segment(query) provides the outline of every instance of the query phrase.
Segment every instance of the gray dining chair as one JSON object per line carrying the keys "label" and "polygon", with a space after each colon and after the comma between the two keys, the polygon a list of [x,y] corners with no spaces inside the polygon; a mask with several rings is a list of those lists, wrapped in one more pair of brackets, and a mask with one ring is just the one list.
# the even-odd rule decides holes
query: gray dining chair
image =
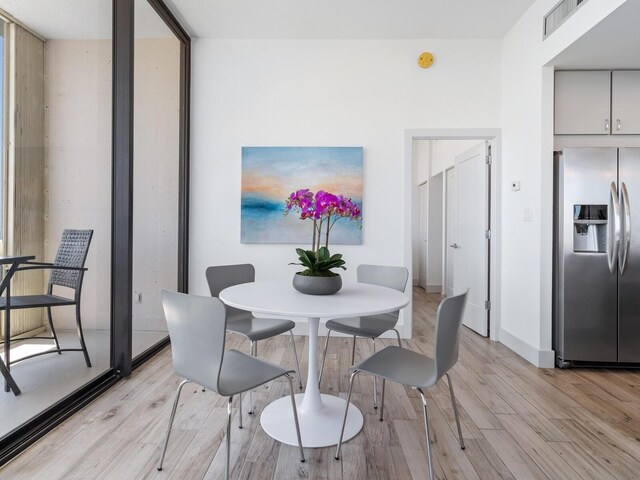
{"label": "gray dining chair", "polygon": [[178,386],[170,417],[165,440],[157,469],[162,470],[165,455],[182,388],[186,383],[193,382],[228,398],[227,407],[227,415],[225,479],[229,477],[231,420],[231,407],[234,396],[283,376],[287,377],[289,382],[293,414],[295,423],[301,462],[305,461],[302,445],[294,393],[293,379],[291,375],[294,371],[258,359],[233,349],[225,351],[225,341],[227,321],[225,306],[219,299],[215,298],[190,295],[163,290],[162,301],[170,337],[173,363],[176,374],[185,379]]}
{"label": "gray dining chair", "polygon": [[[322,361],[318,383],[320,384],[325,364],[330,334],[334,331],[353,336],[351,364],[355,364],[356,337],[371,338],[373,345],[373,352],[376,352],[375,340],[384,333],[392,330],[396,333],[398,345],[402,346],[400,335],[396,327],[399,316],[399,310],[390,313],[375,315],[327,320],[326,325],[328,330],[325,342]],[[409,274],[408,269],[404,267],[394,266],[368,265],[358,265],[357,272],[357,282],[362,283],[376,285],[394,289],[403,292],[405,291]],[[374,376],[373,394],[374,402],[374,409],[377,409],[377,384]]]}
{"label": "gray dining chair", "polygon": [[354,379],[361,371],[382,378],[382,393],[380,413],[380,421],[383,421],[384,405],[385,381],[389,380],[416,389],[422,399],[429,471],[430,479],[433,480],[433,464],[429,428],[427,404],[423,389],[435,385],[443,376],[447,377],[461,449],[465,448],[452,381],[448,371],[457,363],[459,346],[459,337],[468,290],[463,294],[446,298],[440,304],[437,311],[433,359],[403,348],[391,346],[381,350],[357,365],[351,367],[352,371],[341,433],[334,458],[339,459],[347,415]]}
{"label": "gray dining chair", "polygon": [[[251,312],[227,306],[227,330],[244,336],[250,340],[250,354],[257,358],[257,342],[286,332],[290,333],[291,343],[296,363],[299,387],[303,389],[299,364],[293,332],[295,322],[285,319],[263,318],[255,318]],[[215,297],[219,297],[220,292],[226,288],[240,284],[255,282],[255,267],[250,264],[234,264],[236,265],[212,266],[206,269],[206,276],[211,295]],[[250,403],[248,413],[252,414],[254,409],[253,400],[253,391],[250,391]]]}

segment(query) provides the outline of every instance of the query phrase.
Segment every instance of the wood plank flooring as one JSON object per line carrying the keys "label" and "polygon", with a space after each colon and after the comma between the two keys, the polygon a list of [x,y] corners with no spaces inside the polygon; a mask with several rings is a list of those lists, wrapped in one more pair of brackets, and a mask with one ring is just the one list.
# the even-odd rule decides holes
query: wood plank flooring
{"label": "wood plank flooring", "polygon": [[[455,436],[456,428],[447,385],[442,381],[428,392],[428,404],[434,439],[435,471],[438,479],[640,479],[640,372],[619,370],[538,370],[506,348],[465,329],[461,337],[460,360],[451,373],[458,398],[466,450],[460,450]],[[184,390],[162,473],[155,469],[175,390],[180,380],[172,373],[170,351],[166,350],[27,450],[0,471],[1,479],[221,479],[224,470],[226,400],[190,384]],[[372,405],[372,380],[363,375],[356,379],[352,399],[365,415],[364,431],[343,446],[342,460],[333,460],[334,449],[306,449],[307,463],[299,463],[296,448],[280,444],[264,434],[259,424],[259,414],[266,404],[288,393],[288,384],[280,380],[259,389],[255,396],[258,416],[245,416],[244,428],[239,430],[236,408],[232,432],[231,465],[233,479],[425,479],[428,475],[420,399],[414,391],[389,383],[385,401],[385,422],[380,422]],[[440,298],[416,288],[414,292],[414,338],[404,346],[428,355],[432,354],[435,312]],[[321,391],[346,396],[351,340],[332,337]],[[288,336],[260,342],[260,358],[294,367]],[[304,373],[309,346],[305,337],[296,338]],[[357,358],[372,354],[370,341],[358,340]],[[247,350],[248,345],[238,336],[229,336],[228,347]],[[384,346],[396,343],[391,340],[382,340]]]}

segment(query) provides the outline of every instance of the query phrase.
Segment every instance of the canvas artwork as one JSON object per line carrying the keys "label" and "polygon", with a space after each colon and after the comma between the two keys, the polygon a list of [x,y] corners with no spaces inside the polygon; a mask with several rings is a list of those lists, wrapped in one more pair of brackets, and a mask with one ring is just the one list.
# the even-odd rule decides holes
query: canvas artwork
{"label": "canvas artwork", "polygon": [[[285,216],[285,201],[291,193],[301,189],[308,189],[314,192],[320,190],[343,195],[362,207],[363,183],[363,147],[242,147],[241,235],[241,242],[245,244],[295,244],[304,246],[311,243],[312,231],[311,220],[302,221],[293,213]],[[331,244],[362,244],[362,230],[358,224],[345,218],[338,221],[331,230]]]}

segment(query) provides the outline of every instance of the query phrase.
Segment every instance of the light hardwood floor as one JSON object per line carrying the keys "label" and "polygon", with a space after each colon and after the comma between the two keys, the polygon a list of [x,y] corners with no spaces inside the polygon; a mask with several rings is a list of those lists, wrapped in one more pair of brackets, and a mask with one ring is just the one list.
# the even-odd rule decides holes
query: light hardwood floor
{"label": "light hardwood floor", "polygon": [[[506,348],[464,329],[461,339],[460,360],[452,371],[467,449],[460,451],[447,385],[442,381],[430,390],[428,401],[434,437],[435,472],[439,479],[636,479],[640,478],[640,372],[617,370],[538,370]],[[166,350],[27,450],[0,471],[2,479],[220,479],[224,468],[226,400],[194,386],[185,387],[162,473],[155,470],[158,455],[178,378],[171,372],[170,351]],[[255,395],[258,415],[246,418],[244,430],[237,429],[237,409],[234,415],[231,458],[233,479],[425,479],[427,474],[421,404],[415,391],[389,383],[385,404],[385,422],[380,422],[372,405],[372,380],[361,374],[354,387],[353,401],[365,415],[365,430],[343,446],[342,461],[333,460],[334,449],[306,449],[307,463],[299,463],[296,448],[280,444],[266,435],[259,426],[259,414],[265,404],[288,393],[285,380],[264,387]],[[440,298],[416,288],[414,292],[414,338],[404,345],[427,355],[431,354],[435,312]],[[344,395],[348,385],[349,339],[332,339],[321,391]],[[294,366],[288,336],[260,343],[259,357]],[[371,354],[371,342],[359,340],[357,357]],[[299,337],[297,347],[303,361],[308,355],[306,337]],[[239,338],[230,336],[228,346],[247,349],[248,345]]]}

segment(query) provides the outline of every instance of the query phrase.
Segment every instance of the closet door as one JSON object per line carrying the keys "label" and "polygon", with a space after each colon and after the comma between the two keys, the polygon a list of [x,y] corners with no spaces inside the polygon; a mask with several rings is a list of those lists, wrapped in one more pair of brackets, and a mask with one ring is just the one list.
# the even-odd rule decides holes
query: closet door
{"label": "closet door", "polygon": [[629,134],[640,134],[640,71],[614,71],[612,74],[612,134],[620,135]]}
{"label": "closet door", "polygon": [[558,71],[555,75],[555,135],[606,135],[611,133],[610,105],[611,101],[611,71]]}

